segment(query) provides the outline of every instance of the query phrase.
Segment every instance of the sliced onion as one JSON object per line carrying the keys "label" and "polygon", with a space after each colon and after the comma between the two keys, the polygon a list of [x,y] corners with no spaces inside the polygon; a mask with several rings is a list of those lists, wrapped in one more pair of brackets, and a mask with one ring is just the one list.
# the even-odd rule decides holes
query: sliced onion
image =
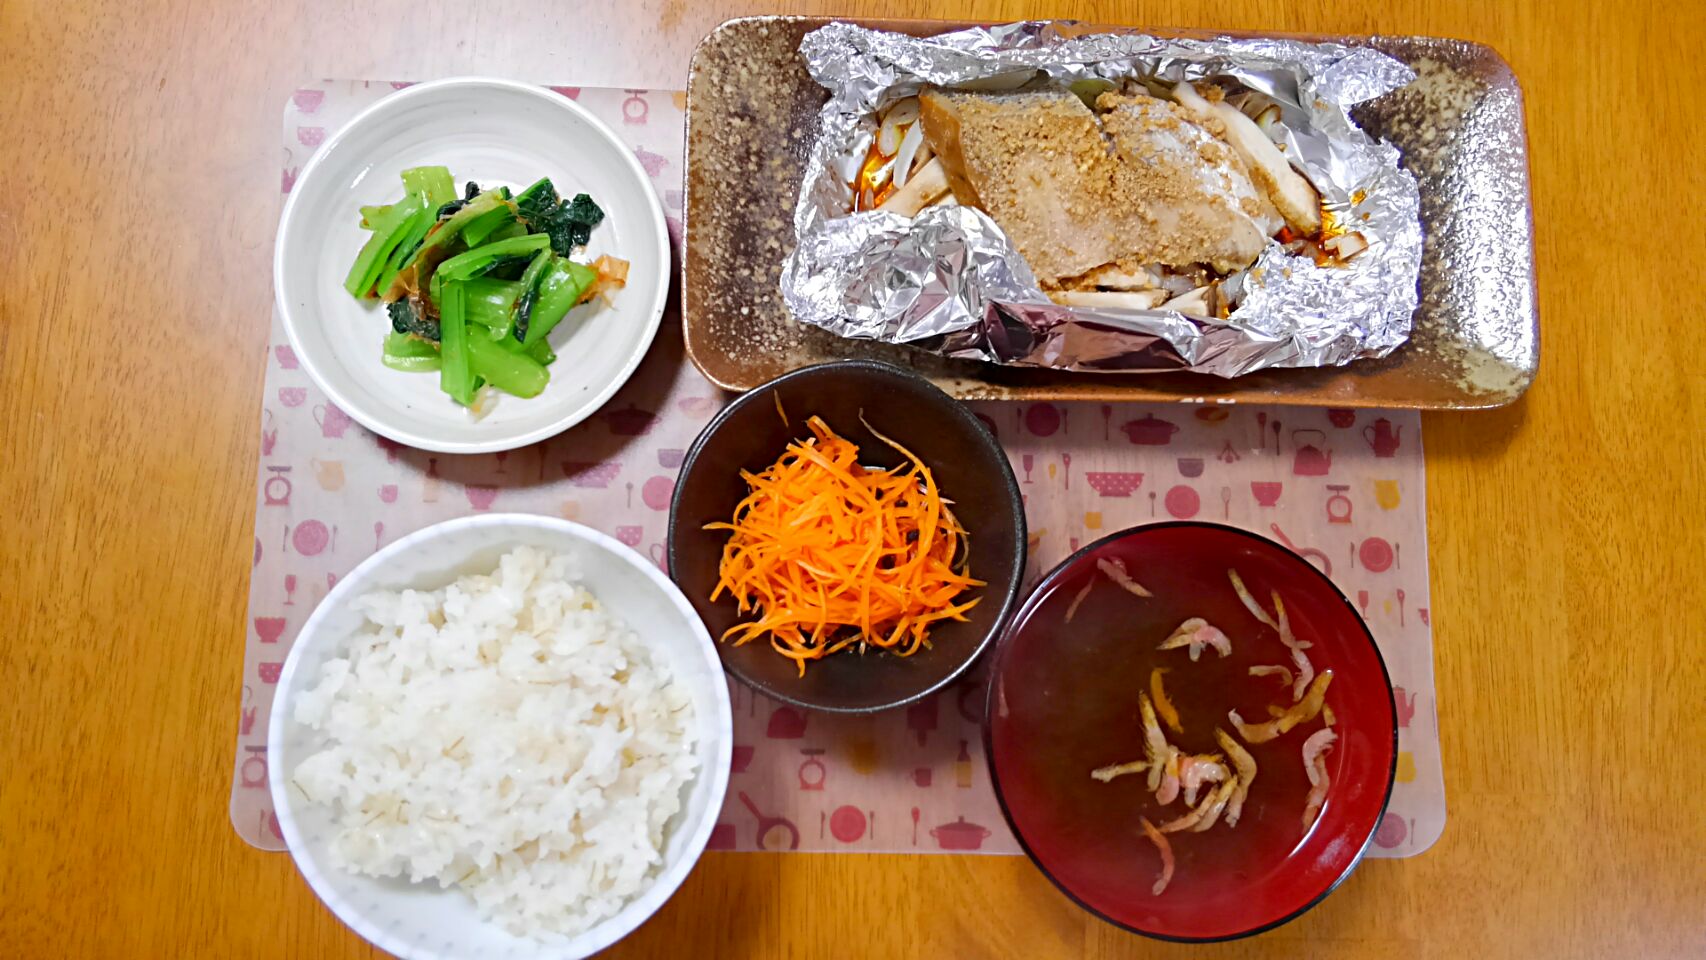
{"label": "sliced onion", "polygon": [[892,119],[901,124],[911,124],[919,119],[921,105],[918,97],[914,96],[901,99],[890,106],[885,114],[885,120]]}
{"label": "sliced onion", "polygon": [[922,125],[916,122],[907,126],[895,157],[893,177],[897,188],[904,186],[907,179],[910,175],[918,151],[923,142]]}
{"label": "sliced onion", "polygon": [[1271,676],[1277,676],[1281,678],[1282,684],[1289,687],[1293,682],[1293,674],[1290,668],[1282,665],[1257,665],[1249,668],[1248,673],[1252,677]]}
{"label": "sliced onion", "polygon": [[907,98],[896,103],[885,113],[879,126],[876,142],[878,151],[885,156],[896,156],[907,127],[915,125],[919,115],[919,101],[915,98]]}
{"label": "sliced onion", "polygon": [[1278,135],[1283,135],[1282,112],[1277,104],[1270,104],[1254,115],[1253,119],[1257,126],[1271,138],[1278,139]]}

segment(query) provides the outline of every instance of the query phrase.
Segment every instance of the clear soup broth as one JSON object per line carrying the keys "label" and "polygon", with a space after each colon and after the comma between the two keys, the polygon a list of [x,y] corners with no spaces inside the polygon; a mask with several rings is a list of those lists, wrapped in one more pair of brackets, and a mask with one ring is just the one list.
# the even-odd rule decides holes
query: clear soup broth
{"label": "clear soup broth", "polygon": [[[1300,910],[1330,885],[1367,842],[1390,784],[1395,727],[1386,672],[1355,614],[1331,585],[1276,546],[1233,530],[1191,525],[1101,544],[1053,575],[1026,604],[998,656],[989,741],[1005,807],[1027,846],[1066,890],[1117,921],[1148,930],[1163,924],[1187,936],[1225,936],[1244,914]],[[1167,741],[1190,755],[1224,754],[1214,735],[1218,727],[1242,742],[1259,767],[1235,828],[1222,820],[1207,831],[1168,834],[1175,862],[1174,878],[1159,896],[1150,890],[1161,869],[1160,854],[1141,829],[1140,816],[1157,826],[1191,812],[1182,797],[1162,807],[1141,772],[1101,783],[1090,776],[1094,768],[1146,758],[1139,702],[1156,667],[1166,668],[1164,687],[1181,720],[1182,734],[1164,726]],[[1271,590],[1281,592],[1294,635],[1315,645],[1307,652],[1317,672],[1335,671],[1326,695],[1339,739],[1324,757],[1332,784],[1320,816],[1307,831],[1302,821],[1310,783],[1301,757],[1304,740],[1325,725],[1319,716],[1266,743],[1249,744],[1236,734],[1227,712],[1236,709],[1247,724],[1268,722],[1270,705],[1292,707],[1292,688],[1279,676],[1249,676],[1251,666],[1278,664],[1296,670],[1286,645],[1242,605],[1225,573],[1235,567],[1261,605],[1272,613]],[[1206,646],[1194,663],[1185,648],[1160,651],[1157,646],[1188,618],[1204,618],[1232,641],[1227,657]],[[1098,569],[1096,558],[1116,558],[1154,597],[1136,597]],[[1066,615],[1086,583],[1093,584],[1068,621]],[[1322,885],[1307,897],[1298,889]]]}

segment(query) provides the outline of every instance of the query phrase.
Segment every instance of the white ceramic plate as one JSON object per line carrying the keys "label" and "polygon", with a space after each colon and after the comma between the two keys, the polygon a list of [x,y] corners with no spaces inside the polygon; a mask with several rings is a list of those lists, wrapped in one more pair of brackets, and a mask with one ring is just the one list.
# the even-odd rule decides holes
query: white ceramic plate
{"label": "white ceramic plate", "polygon": [[[313,890],[344,923],[378,948],[413,960],[575,958],[597,953],[631,932],[658,910],[690,872],[708,842],[728,784],[732,743],[732,717],[727,683],[711,637],[682,592],[649,561],[616,540],[577,524],[540,515],[494,514],[446,521],[401,539],[367,559],[335,586],[306,622],[282,668],[268,730],[268,776],[279,825],[293,859]],[[521,543],[544,547],[579,558],[582,578],[604,605],[658,650],[692,694],[697,727],[699,769],[667,831],[663,867],[651,886],[616,915],[570,941],[546,944],[513,936],[500,926],[481,919],[471,899],[462,890],[354,875],[330,866],[326,856],[333,827],[329,809],[307,805],[288,784],[291,771],[320,744],[319,734],[293,721],[294,703],[300,692],[317,684],[323,662],[346,651],[348,639],[365,625],[351,601],[375,589],[440,588],[462,575],[493,570],[502,554]]]}
{"label": "white ceramic plate", "polygon": [[[513,449],[554,435],[590,416],[629,378],[652,341],[665,308],[669,281],[669,239],[661,205],[637,159],[608,128],[576,103],[552,91],[505,80],[464,78],[423,83],[400,91],[369,107],[327,141],[306,166],[286,202],[274,252],[276,302],[291,344],[308,374],[335,404],[364,426],[400,443],[437,452],[476,453]],[[627,284],[608,305],[578,306],[549,336],[558,358],[543,394],[527,400],[488,389],[489,410],[479,418],[439,391],[437,374],[399,372],[382,365],[380,348],[391,325],[382,304],[358,302],[341,284],[367,235],[359,226],[359,206],[394,202],[402,197],[401,170],[430,163],[447,166],[461,189],[467,180],[519,190],[547,175],[564,197],[587,192],[607,215],[593,232],[586,256],[609,254],[631,262]]]}

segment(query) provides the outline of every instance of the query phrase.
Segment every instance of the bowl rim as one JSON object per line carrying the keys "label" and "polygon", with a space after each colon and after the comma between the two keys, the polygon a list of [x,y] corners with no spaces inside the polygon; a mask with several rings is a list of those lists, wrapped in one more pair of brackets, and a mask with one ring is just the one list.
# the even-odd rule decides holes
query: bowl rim
{"label": "bowl rim", "polygon": [[[1395,785],[1399,750],[1399,728],[1389,669],[1368,625],[1338,586],[1304,557],[1274,540],[1243,528],[1208,521],[1175,520],[1131,526],[1108,534],[1079,548],[1050,569],[1032,588],[1024,603],[1007,621],[990,659],[992,667],[986,686],[981,736],[992,789],[1010,830],[1028,858],[1055,887],[1083,910],[1118,928],[1156,940],[1178,943],[1220,943],[1254,936],[1287,924],[1315,907],[1345,882],[1361,863],[1387,811]],[[1043,863],[1024,836],[1004,795],[995,758],[992,723],[1001,655],[1018,634],[1018,627],[1040,602],[1047,588],[1083,557],[1114,542],[1153,531],[1181,527],[1222,531],[1257,541],[1293,559],[1327,586],[1351,615],[1373,653],[1385,686],[1392,723],[1391,756],[1384,793],[1370,829],[1342,871],[1322,890],[1292,912],[1250,928],[1223,935],[1200,937],[1175,935],[1144,929],[1115,919],[1079,897]]]}
{"label": "bowl rim", "polygon": [[[496,77],[457,76],[416,83],[389,94],[360,111],[318,147],[298,175],[284,203],[275,235],[272,261],[274,305],[299,364],[330,401],[367,429],[394,441],[434,453],[473,454],[513,450],[555,436],[592,416],[624,386],[649,352],[669,305],[669,289],[675,274],[671,241],[662,203],[640,161],[607,124],[572,99],[539,85]],[[635,349],[605,387],[580,403],[581,409],[514,437],[467,441],[449,440],[403,428],[351,403],[322,372],[313,352],[304,348],[297,331],[298,321],[284,292],[287,240],[293,231],[308,228],[299,222],[298,204],[308,185],[315,182],[327,157],[357,130],[409,101],[460,88],[488,89],[530,95],[585,121],[642,187],[660,267],[656,299]]]}
{"label": "bowl rim", "polygon": [[785,382],[857,371],[907,381],[939,394],[950,406],[950,417],[971,436],[1001,466],[1002,499],[1015,526],[1015,545],[1011,560],[1017,573],[1004,596],[991,627],[958,666],[934,684],[905,697],[870,706],[842,707],[817,704],[759,684],[724,654],[726,647],[719,638],[714,643],[727,673],[758,693],[799,708],[841,715],[867,715],[906,706],[941,691],[963,677],[978,662],[1004,632],[1022,591],[1028,552],[1028,530],[1022,494],[1004,448],[965,403],[948,394],[926,377],[894,364],[868,359],[844,359],[824,362],[792,370],[750,389],[729,403],[698,433],[684,458],[669,508],[667,554],[672,581],[681,567],[676,532],[681,521],[680,506],[686,479],[713,437],[740,408],[762,401],[768,391]]}
{"label": "bowl rim", "polygon": [[[721,681],[722,665],[702,619],[680,588],[648,559],[614,538],[578,523],[544,515],[517,513],[491,513],[444,520],[407,535],[370,555],[337,582],[305,621],[288,653],[278,680],[266,736],[268,791],[291,861],[318,899],[350,930],[380,950],[416,960],[450,960],[451,955],[410,943],[377,927],[361,909],[333,889],[319,863],[305,862],[299,852],[306,844],[296,818],[279,749],[290,714],[288,692],[308,646],[331,641],[315,636],[336,606],[349,603],[361,580],[399,556],[453,533],[485,527],[529,527],[556,531],[614,553],[660,590],[694,628],[707,662],[717,676],[708,684],[716,710],[707,721],[716,754],[686,786],[691,793],[704,778],[709,790],[704,816],[688,836],[679,861],[662,869],[657,877],[618,912],[566,941],[569,946],[586,939],[577,956],[591,956],[619,942],[651,919],[678,890],[703,856],[727,794],[732,748],[732,707],[727,683]],[[646,908],[629,922],[616,923],[629,906],[644,903]],[[567,956],[563,944],[538,941],[540,951]],[[461,895],[441,888],[432,893]]]}

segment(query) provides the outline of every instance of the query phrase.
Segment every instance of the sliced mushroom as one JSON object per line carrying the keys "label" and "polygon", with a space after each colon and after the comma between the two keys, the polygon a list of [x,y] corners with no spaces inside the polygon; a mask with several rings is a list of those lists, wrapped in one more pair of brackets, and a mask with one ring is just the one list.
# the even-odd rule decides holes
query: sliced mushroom
{"label": "sliced mushroom", "polygon": [[1141,310],[1154,309],[1166,299],[1166,292],[1158,290],[1127,292],[1093,291],[1058,291],[1050,293],[1051,298],[1060,305],[1097,308]]}
{"label": "sliced mushroom", "polygon": [[914,173],[904,186],[898,189],[876,208],[909,217],[914,216],[927,205],[947,193],[949,188],[945,170],[939,160],[933,160]]}
{"label": "sliced mushroom", "polygon": [[1311,235],[1321,228],[1319,197],[1308,181],[1295,171],[1267,134],[1251,119],[1227,102],[1209,103],[1187,82],[1179,82],[1171,92],[1173,99],[1202,119],[1213,118],[1217,120],[1226,140],[1244,159],[1254,178],[1289,225],[1300,234]]}
{"label": "sliced mushroom", "polygon": [[1366,238],[1359,232],[1353,232],[1329,238],[1322,242],[1322,247],[1342,260],[1348,260],[1367,249],[1369,244]]}
{"label": "sliced mushroom", "polygon": [[1203,286],[1166,301],[1161,305],[1161,309],[1206,317],[1213,317],[1212,296],[1214,290],[1213,286]]}
{"label": "sliced mushroom", "polygon": [[895,160],[893,178],[897,189],[904,186],[913,168],[918,151],[924,142],[921,123],[913,123],[908,128],[902,138]]}
{"label": "sliced mushroom", "polygon": [[1116,264],[1109,264],[1095,269],[1084,275],[1083,281],[1090,286],[1118,291],[1136,291],[1153,289],[1160,286],[1160,279],[1155,267],[1149,266],[1129,270]]}
{"label": "sliced mushroom", "polygon": [[919,169],[932,160],[936,156],[927,139],[917,149],[913,162],[912,168],[909,172],[909,177],[916,174]]}
{"label": "sliced mushroom", "polygon": [[897,102],[885,113],[879,126],[876,142],[879,152],[885,156],[894,156],[899,148],[902,139],[910,126],[915,125],[919,115],[919,100],[915,97],[910,97]]}

